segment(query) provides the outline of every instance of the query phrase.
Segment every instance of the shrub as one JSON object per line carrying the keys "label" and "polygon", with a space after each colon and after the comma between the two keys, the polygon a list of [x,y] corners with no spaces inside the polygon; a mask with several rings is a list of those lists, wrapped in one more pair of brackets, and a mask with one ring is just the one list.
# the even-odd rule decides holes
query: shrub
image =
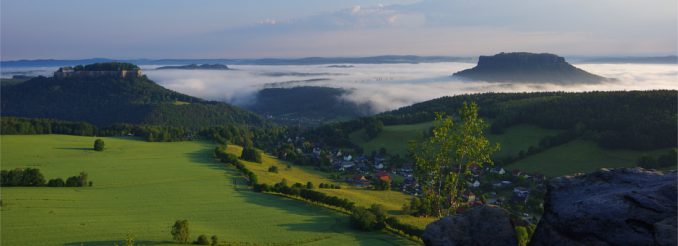
{"label": "shrub", "polygon": [[351,225],[355,228],[360,230],[367,231],[371,231],[379,229],[378,224],[377,216],[369,210],[362,207],[355,207],[352,211],[350,218]]}
{"label": "shrub", "polygon": [[93,145],[94,150],[99,151],[103,151],[105,146],[105,144],[103,140],[101,139],[96,139],[94,143],[94,147]]}
{"label": "shrub", "polygon": [[211,246],[217,246],[218,244],[218,237],[215,235],[214,234],[211,238]]}
{"label": "shrub", "polygon": [[56,179],[52,179],[47,182],[47,186],[52,187],[64,187],[65,185],[65,183],[63,179],[59,178],[54,178]]}
{"label": "shrub", "polygon": [[313,189],[314,187],[313,183],[310,181],[308,181],[306,185],[306,189]]}
{"label": "shrub", "polygon": [[210,242],[207,236],[203,234],[201,235],[200,235],[194,243],[194,244],[201,245],[209,245],[210,243]]}
{"label": "shrub", "polygon": [[268,168],[268,172],[278,173],[278,167],[276,166],[271,166]]}
{"label": "shrub", "polygon": [[0,186],[43,186],[45,183],[45,179],[39,169],[34,168],[30,168],[22,169],[18,168],[10,171],[4,170],[0,171]]}

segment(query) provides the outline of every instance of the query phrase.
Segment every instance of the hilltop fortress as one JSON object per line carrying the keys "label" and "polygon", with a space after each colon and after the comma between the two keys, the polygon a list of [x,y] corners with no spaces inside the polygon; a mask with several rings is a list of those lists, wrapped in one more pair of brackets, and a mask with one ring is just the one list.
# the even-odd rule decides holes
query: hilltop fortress
{"label": "hilltop fortress", "polygon": [[84,66],[81,65],[73,67],[62,67],[54,72],[54,77],[57,78],[84,77],[104,77],[127,78],[134,78],[141,77],[142,75],[141,69],[136,65],[128,63],[111,62],[109,63],[97,63]]}

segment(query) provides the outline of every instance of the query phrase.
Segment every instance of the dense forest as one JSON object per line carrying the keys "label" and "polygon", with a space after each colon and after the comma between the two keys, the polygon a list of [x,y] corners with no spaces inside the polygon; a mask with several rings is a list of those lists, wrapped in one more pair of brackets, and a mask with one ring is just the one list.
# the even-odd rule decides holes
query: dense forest
{"label": "dense forest", "polygon": [[[10,116],[33,118],[46,118],[73,121],[84,121],[99,126],[105,126],[118,123],[163,125],[196,129],[225,124],[244,124],[256,126],[262,126],[267,123],[260,117],[247,111],[224,103],[207,101],[172,91],[162,87],[144,76],[137,78],[118,78],[101,76],[86,78],[75,77],[69,78],[54,78],[38,77],[17,85],[3,86],[1,93],[1,111],[3,117]],[[92,69],[89,64],[82,69]]]}
{"label": "dense forest", "polygon": [[[564,92],[506,93],[489,93],[444,97],[412,105],[374,116],[385,125],[409,124],[432,121],[435,112],[442,112],[451,115],[456,115],[456,110],[465,102],[478,102],[480,116],[487,118],[491,123],[490,130],[494,133],[501,133],[508,127],[519,124],[533,124],[544,128],[566,130],[571,134],[596,141],[601,147],[612,148],[642,150],[663,148],[676,146],[678,103],[676,99],[677,92],[673,90],[658,90],[654,91],[625,91],[572,93]],[[348,147],[354,147],[348,139],[348,134],[356,130],[365,128],[370,121],[360,119],[320,127],[306,135],[311,138],[325,144]],[[563,139],[573,138],[569,135],[563,135]],[[562,141],[554,138],[553,142]]]}

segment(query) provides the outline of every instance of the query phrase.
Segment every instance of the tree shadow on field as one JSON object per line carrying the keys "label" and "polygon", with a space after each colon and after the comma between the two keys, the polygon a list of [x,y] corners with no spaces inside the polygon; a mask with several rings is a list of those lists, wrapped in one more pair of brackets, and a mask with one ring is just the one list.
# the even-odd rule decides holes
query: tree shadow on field
{"label": "tree shadow on field", "polygon": [[78,150],[83,151],[92,150],[94,149],[90,147],[90,148],[74,147],[57,147],[54,149],[67,150]]}
{"label": "tree shadow on field", "polygon": [[[292,214],[307,217],[303,223],[280,223],[275,225],[284,228],[288,231],[295,232],[337,233],[352,237],[362,245],[401,245],[405,242],[412,242],[406,239],[383,232],[364,232],[356,230],[350,228],[349,220],[347,215],[322,207],[304,202],[272,194],[259,193],[255,192],[247,185],[247,181],[235,167],[220,162],[215,159],[213,153],[213,148],[206,148],[198,151],[186,154],[190,161],[207,166],[214,169],[223,171],[227,178],[232,180],[233,185],[236,191],[233,195],[242,197],[246,203],[280,210],[286,214]],[[308,238],[307,241],[316,241],[320,242],[330,237],[339,236],[330,234],[318,234],[316,238]],[[298,242],[288,242],[295,244],[300,244],[308,242],[301,238]]]}
{"label": "tree shadow on field", "polygon": [[[105,240],[101,241],[91,241],[75,242],[65,243],[64,246],[82,246],[80,245],[89,246],[105,246],[120,245],[124,245],[124,240]],[[139,240],[135,240],[134,243],[136,245],[147,245],[174,244],[177,242],[173,241],[159,241]]]}
{"label": "tree shadow on field", "polygon": [[208,166],[208,167],[219,170],[227,170],[227,164],[219,162],[214,156],[214,149],[210,148],[205,148],[195,152],[187,153],[186,155],[190,161],[196,163]]}

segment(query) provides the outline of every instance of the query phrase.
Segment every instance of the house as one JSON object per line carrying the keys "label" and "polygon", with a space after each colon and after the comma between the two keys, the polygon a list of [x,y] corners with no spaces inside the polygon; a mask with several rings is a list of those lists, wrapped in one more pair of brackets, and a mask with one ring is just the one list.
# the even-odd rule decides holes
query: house
{"label": "house", "polygon": [[343,157],[343,160],[346,161],[351,161],[353,159],[351,155],[350,154],[348,155]]}
{"label": "house", "polygon": [[503,168],[497,167],[498,168],[493,168],[489,171],[492,173],[498,174],[502,175],[506,173],[506,172]]}
{"label": "house", "polygon": [[348,161],[349,162],[344,161],[346,162],[342,162],[341,165],[340,170],[343,171],[347,169],[349,169],[353,167],[354,165],[355,167],[355,163]]}
{"label": "house", "polygon": [[468,191],[464,193],[463,196],[468,203],[472,203],[472,202],[476,201],[476,195],[472,192]]}
{"label": "house", "polygon": [[369,182],[365,176],[361,175],[356,175],[349,181],[355,185],[360,186],[365,186],[369,185]]}
{"label": "house", "polygon": [[521,187],[516,187],[513,189],[513,193],[517,196],[521,197],[525,197],[529,196],[529,190],[527,188]]}
{"label": "house", "polygon": [[471,186],[472,187],[474,188],[478,188],[480,186],[480,182],[478,180],[474,180],[476,181],[472,183]]}
{"label": "house", "polygon": [[529,196],[529,190],[523,187],[515,187],[513,191],[513,194],[512,201],[518,203],[526,203]]}
{"label": "house", "polygon": [[381,171],[375,175],[378,179],[383,181],[386,182],[391,182],[391,178],[389,174],[387,172]]}
{"label": "house", "polygon": [[383,169],[384,167],[385,166],[381,163],[377,164],[375,164],[374,167],[376,169]]}

